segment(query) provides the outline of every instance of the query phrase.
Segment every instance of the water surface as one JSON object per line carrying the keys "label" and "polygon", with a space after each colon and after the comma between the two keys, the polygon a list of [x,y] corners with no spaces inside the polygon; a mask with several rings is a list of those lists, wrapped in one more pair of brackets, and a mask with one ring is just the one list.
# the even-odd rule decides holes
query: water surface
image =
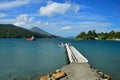
{"label": "water surface", "polygon": [[17,80],[20,79],[30,79],[34,78],[37,79],[36,76],[38,77],[38,76],[50,73],[57,69],[57,68],[61,68],[63,66],[67,64],[66,59],[65,49],[57,46],[59,42],[55,39],[37,39],[37,41],[27,41],[23,39],[0,39],[0,80],[4,80],[8,79],[10,80],[16,78]]}
{"label": "water surface", "polygon": [[39,76],[51,73],[58,68],[60,68],[68,63],[67,62],[65,51],[65,48],[58,47],[58,44],[62,42],[67,43],[65,42],[70,43],[74,46],[87,58],[88,58],[89,62],[93,67],[98,69],[112,76],[112,80],[120,80],[120,57],[120,41],[103,41],[87,40],[83,40],[65,39],[38,39],[35,41],[27,41],[23,39],[0,39],[0,80],[13,80],[17,79],[18,80],[38,80]]}

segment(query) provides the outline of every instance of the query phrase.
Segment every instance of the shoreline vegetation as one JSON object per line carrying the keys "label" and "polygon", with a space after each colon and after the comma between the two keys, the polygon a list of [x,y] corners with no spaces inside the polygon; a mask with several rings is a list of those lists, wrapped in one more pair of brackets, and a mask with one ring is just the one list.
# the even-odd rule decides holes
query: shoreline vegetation
{"label": "shoreline vegetation", "polygon": [[120,39],[120,32],[111,31],[108,33],[104,32],[98,33],[97,34],[95,30],[90,30],[86,33],[87,32],[82,32],[78,35],[74,38],[76,39],[79,40],[116,40]]}

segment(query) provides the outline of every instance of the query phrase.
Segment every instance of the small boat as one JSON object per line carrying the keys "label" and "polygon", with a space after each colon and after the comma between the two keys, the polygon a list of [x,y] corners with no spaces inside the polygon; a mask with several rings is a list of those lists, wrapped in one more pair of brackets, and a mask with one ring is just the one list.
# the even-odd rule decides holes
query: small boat
{"label": "small boat", "polygon": [[116,41],[120,41],[120,39],[118,37],[117,39],[113,39]]}
{"label": "small boat", "polygon": [[66,45],[64,43],[60,43],[59,45],[58,43],[58,46],[63,47]]}
{"label": "small boat", "polygon": [[29,41],[34,41],[35,39],[35,37],[33,36],[30,38],[24,38]]}

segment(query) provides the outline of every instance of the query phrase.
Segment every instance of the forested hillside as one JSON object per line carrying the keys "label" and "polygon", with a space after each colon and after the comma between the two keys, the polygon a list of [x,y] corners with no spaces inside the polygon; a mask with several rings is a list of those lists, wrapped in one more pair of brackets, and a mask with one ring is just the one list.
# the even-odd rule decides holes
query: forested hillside
{"label": "forested hillside", "polygon": [[120,32],[110,31],[112,32],[107,33],[103,32],[99,33],[95,33],[97,32],[94,30],[90,31],[86,32],[88,33],[84,32],[81,32],[78,36],[77,34],[76,39],[87,40],[93,40],[97,39],[102,40],[115,39],[120,39]]}
{"label": "forested hillside", "polygon": [[20,38],[31,37],[33,35],[38,38],[55,38],[58,36],[48,35],[42,34],[35,32],[33,32],[29,30],[23,28],[10,24],[0,24],[0,38]]}

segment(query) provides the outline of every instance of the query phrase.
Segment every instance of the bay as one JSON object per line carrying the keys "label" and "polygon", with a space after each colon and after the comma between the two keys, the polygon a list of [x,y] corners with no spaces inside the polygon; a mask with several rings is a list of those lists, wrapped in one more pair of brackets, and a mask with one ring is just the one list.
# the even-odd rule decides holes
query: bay
{"label": "bay", "polygon": [[0,42],[0,80],[38,80],[41,75],[45,75],[46,74],[51,73],[56,70],[56,69],[61,68],[65,65],[67,65],[67,59],[65,51],[65,48],[62,48],[57,45],[62,42],[65,43],[70,43],[76,48],[88,59],[90,64],[95,68],[99,69],[99,70],[104,72],[108,74],[112,77],[112,80],[120,80],[120,76],[119,78],[120,72],[120,68],[119,70],[120,64],[119,65],[120,59],[120,41],[112,41],[100,40],[102,41],[96,40],[83,40],[65,39],[38,39],[35,41],[27,41],[23,39],[2,39],[1,37]]}

